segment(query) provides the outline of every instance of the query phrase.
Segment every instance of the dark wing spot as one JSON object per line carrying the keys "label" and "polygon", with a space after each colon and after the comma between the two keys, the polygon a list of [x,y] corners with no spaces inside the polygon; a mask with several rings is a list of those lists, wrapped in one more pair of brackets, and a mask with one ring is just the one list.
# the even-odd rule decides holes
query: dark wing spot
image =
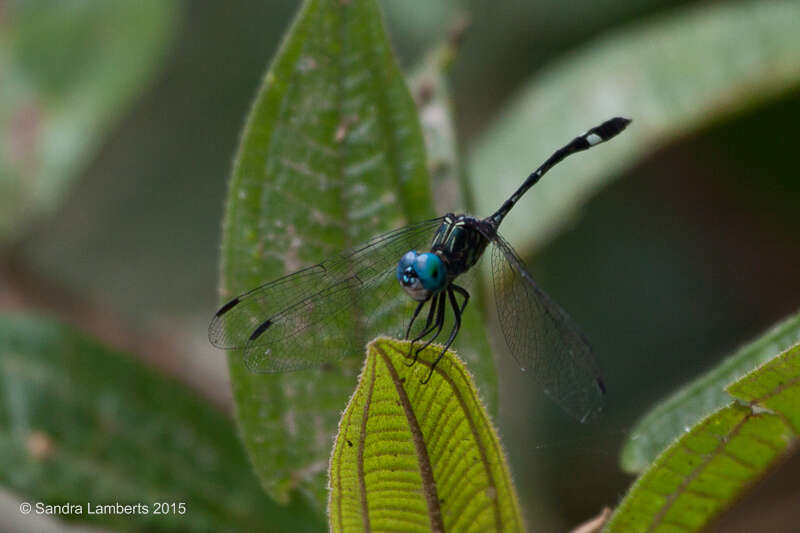
{"label": "dark wing spot", "polygon": [[272,321],[268,319],[257,327],[248,340],[252,341],[258,338],[268,328],[272,325]]}
{"label": "dark wing spot", "polygon": [[216,313],[215,316],[218,317],[222,315],[227,312],[235,306],[240,302],[239,298],[237,297],[223,305]]}
{"label": "dark wing spot", "polygon": [[602,394],[606,394],[606,388],[604,383],[600,378],[596,378],[596,382]]}

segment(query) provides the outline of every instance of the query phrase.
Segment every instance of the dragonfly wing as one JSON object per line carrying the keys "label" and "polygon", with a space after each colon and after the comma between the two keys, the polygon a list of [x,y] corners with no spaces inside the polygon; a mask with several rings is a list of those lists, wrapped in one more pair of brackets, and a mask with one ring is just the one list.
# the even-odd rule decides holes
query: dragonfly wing
{"label": "dragonfly wing", "polygon": [[545,391],[552,399],[573,416],[583,422],[600,412],[603,404],[605,389],[590,345],[571,318],[539,288],[514,250],[498,233],[492,237],[492,274],[500,325],[510,351],[522,369],[542,385]]}
{"label": "dragonfly wing", "polygon": [[398,311],[407,309],[408,299],[398,286],[394,274],[397,262],[408,249],[422,249],[429,246],[435,230],[443,222],[441,217],[380,235],[361,245],[332,257],[321,263],[266,284],[237,297],[220,308],[209,326],[209,338],[215,346],[228,349],[243,349],[245,361],[254,372],[280,372],[313,366],[337,359],[357,349],[361,350],[368,339],[393,323],[391,319],[403,321]]}
{"label": "dragonfly wing", "polygon": [[389,297],[393,297],[394,310],[405,309],[409,299],[398,286],[391,266],[381,273],[364,279],[360,276],[350,276],[333,285],[328,286],[284,311],[244,347],[244,361],[252,372],[283,372],[315,366],[363,351],[370,332],[375,331],[374,310]]}
{"label": "dragonfly wing", "polygon": [[[211,344],[221,349],[240,349],[245,347],[255,330],[268,318],[281,311],[287,303],[310,294],[319,287],[325,285],[330,276],[330,270],[321,263],[267,283],[240,295],[223,305],[216,313],[209,326],[208,334]],[[332,258],[325,262],[332,262],[336,258]]]}

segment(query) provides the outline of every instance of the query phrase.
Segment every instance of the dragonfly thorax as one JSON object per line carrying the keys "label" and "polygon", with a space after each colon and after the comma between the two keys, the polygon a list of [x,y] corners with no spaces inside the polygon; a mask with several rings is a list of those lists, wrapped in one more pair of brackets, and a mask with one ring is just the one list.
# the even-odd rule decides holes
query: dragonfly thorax
{"label": "dragonfly thorax", "polygon": [[447,282],[447,270],[444,263],[439,256],[433,253],[419,253],[415,250],[411,250],[402,257],[397,266],[397,278],[404,289],[414,300],[424,301],[444,288]]}
{"label": "dragonfly thorax", "polygon": [[487,221],[466,215],[456,215],[448,214],[444,219],[433,238],[432,251],[442,258],[446,265],[450,281],[468,270],[477,263],[485,250],[489,241],[486,235],[492,234],[495,230]]}
{"label": "dragonfly thorax", "polygon": [[419,253],[415,250],[408,251],[400,260],[397,267],[397,278],[404,289],[414,300],[422,302],[446,288],[454,279],[468,270],[476,263],[483,253],[488,243],[487,234],[493,231],[487,222],[470,216],[449,214],[444,217],[443,221],[434,235],[431,245],[431,252]]}

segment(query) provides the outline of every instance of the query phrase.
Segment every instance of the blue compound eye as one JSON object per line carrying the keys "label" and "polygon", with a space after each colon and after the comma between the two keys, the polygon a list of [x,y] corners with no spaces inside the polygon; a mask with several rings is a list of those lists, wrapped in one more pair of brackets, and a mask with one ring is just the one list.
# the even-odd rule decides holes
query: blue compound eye
{"label": "blue compound eye", "polygon": [[417,258],[418,254],[415,250],[413,250],[406,253],[401,259],[398,264],[396,272],[397,279],[402,283],[404,281],[403,279],[409,272],[409,268],[413,267],[415,259]]}
{"label": "blue compound eye", "polygon": [[396,274],[398,280],[408,295],[418,301],[425,301],[434,293],[444,288],[446,281],[446,269],[444,263],[436,254],[430,253],[419,254],[417,251],[413,250],[406,253],[398,263]]}
{"label": "blue compound eye", "polygon": [[413,267],[424,288],[430,291],[437,291],[443,289],[446,279],[446,267],[440,258],[435,253],[423,253],[416,256]]}

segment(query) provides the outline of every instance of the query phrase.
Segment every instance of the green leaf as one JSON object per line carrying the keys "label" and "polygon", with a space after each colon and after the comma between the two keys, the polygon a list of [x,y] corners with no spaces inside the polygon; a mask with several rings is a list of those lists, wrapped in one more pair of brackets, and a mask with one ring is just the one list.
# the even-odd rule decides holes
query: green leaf
{"label": "green leaf", "polygon": [[[4,315],[0,319],[0,485],[30,501],[41,501],[53,504],[69,502],[82,505],[83,515],[59,515],[63,518],[85,520],[122,530],[145,531],[261,531],[267,523],[282,531],[321,531],[323,526],[297,501],[289,508],[278,507],[264,495],[238,442],[234,423],[181,384],[154,373],[129,356],[110,349],[67,326],[44,319]],[[115,504],[147,504],[149,513],[87,515],[88,504]],[[186,503],[185,514],[155,514],[154,502]]]}
{"label": "green leaf", "polygon": [[[378,9],[373,0],[338,2],[311,0],[305,2],[268,72],[253,107],[244,132],[229,189],[222,244],[222,301],[360,244],[381,232],[434,216],[422,138],[416,108],[393,57]],[[345,360],[304,372],[266,375],[249,372],[237,352],[231,352],[228,359],[241,432],[257,472],[270,495],[283,502],[294,488],[309,496],[322,514],[326,504],[325,469],[340,413],[352,393],[362,361],[359,353],[347,351]],[[363,345],[376,334],[399,330],[415,305],[393,284],[385,303],[397,304],[396,311],[379,314],[359,312],[362,301],[352,307],[352,339]],[[470,361],[480,360],[476,351],[466,351]],[[308,335],[326,335],[322,325]],[[486,380],[481,373],[477,378],[482,389]]]}
{"label": "green leaf", "polygon": [[380,337],[368,345],[367,358],[356,391],[343,415],[330,463],[330,497],[328,511],[332,531],[370,531],[374,530],[427,531],[523,531],[523,523],[516,494],[501,445],[464,364],[451,352],[445,353],[427,384],[422,384],[441,349],[434,346],[423,350],[414,366],[406,365],[411,343]]}
{"label": "green leaf", "polygon": [[[460,37],[458,28],[452,36],[429,52],[410,76],[408,82],[418,107],[426,149],[428,170],[431,177],[431,188],[438,213],[468,213],[472,211],[472,200],[467,181],[463,177],[464,172],[462,167],[455,126],[451,87],[447,76],[449,68],[456,53],[457,41]],[[470,305],[472,311],[463,315],[463,326],[459,334],[457,348],[463,355],[474,375],[479,376],[481,387],[481,396],[491,414],[497,414],[497,383],[494,362],[488,340],[486,327],[485,286],[478,279],[473,286]]]}
{"label": "green leaf", "polygon": [[727,387],[727,391],[734,397],[757,407],[768,410],[770,414],[778,416],[786,427],[790,429],[794,437],[800,436],[800,344],[783,353]]}
{"label": "green leaf", "polygon": [[754,341],[742,347],[710,371],[680,389],[661,402],[638,422],[625,442],[621,456],[621,465],[624,470],[632,473],[641,471],[649,465],[661,450],[692,426],[710,413],[728,404],[732,398],[723,389],[729,384],[782,351],[800,342],[800,312],[791,316]]}
{"label": "green leaf", "polygon": [[503,226],[504,235],[522,251],[543,244],[578,215],[582,204],[644,155],[697,128],[765,101],[797,86],[800,79],[800,35],[795,25],[800,16],[800,2],[752,2],[702,3],[595,40],[567,58],[538,74],[484,133],[470,154],[469,165],[480,216],[493,212],[533,169],[556,149],[576,135],[612,116],[623,115],[635,120],[622,137],[562,163],[523,200],[524,206],[512,211]]}
{"label": "green leaf", "polygon": [[26,228],[28,223],[53,210],[66,191],[97,151],[104,137],[152,77],[176,26],[176,4],[159,0],[135,2],[95,0],[84,2],[4,2],[0,21],[0,120],[0,243],[11,240]]}
{"label": "green leaf", "polygon": [[695,426],[658,456],[651,468],[639,478],[612,517],[605,532],[648,532],[699,531],[717,515],[735,502],[748,487],[761,478],[796,444],[800,431],[800,344],[773,359],[728,387],[728,392],[743,403],[735,402],[717,411]]}

